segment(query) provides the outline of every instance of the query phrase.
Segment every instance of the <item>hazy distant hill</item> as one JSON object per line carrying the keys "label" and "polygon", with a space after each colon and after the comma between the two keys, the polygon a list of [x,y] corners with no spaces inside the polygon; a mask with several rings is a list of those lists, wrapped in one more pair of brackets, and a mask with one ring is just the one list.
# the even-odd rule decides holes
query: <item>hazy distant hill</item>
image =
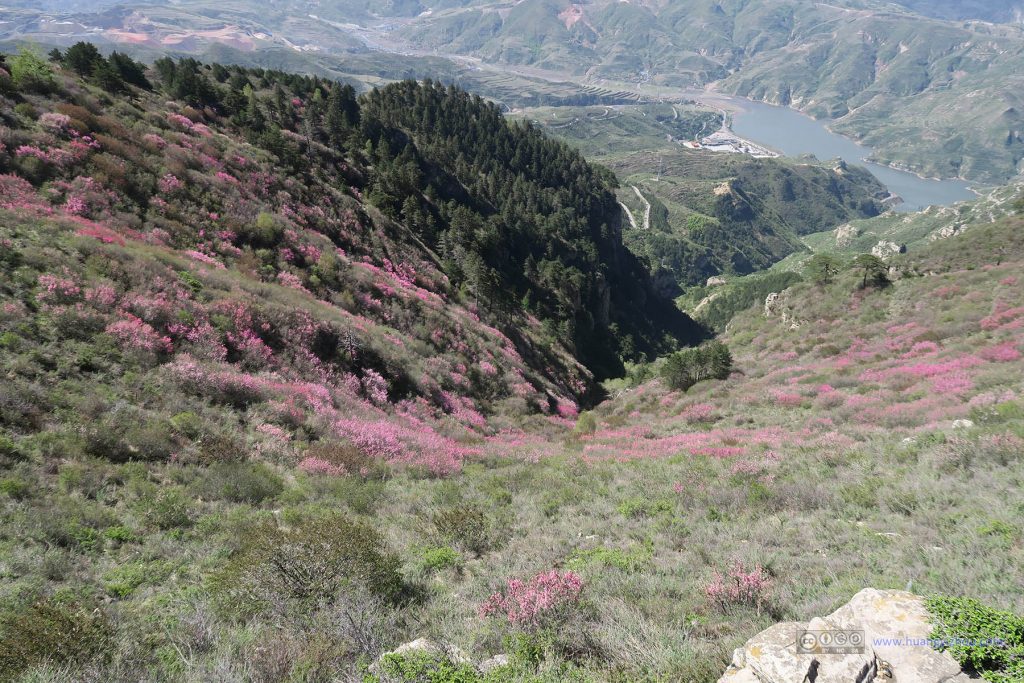
{"label": "hazy distant hill", "polygon": [[756,99],[793,106],[817,117],[835,119],[834,128],[874,146],[881,160],[910,167],[926,175],[963,176],[978,180],[1003,181],[1017,173],[1017,163],[1024,155],[1021,84],[1024,67],[1024,34],[1010,26],[952,23],[885,10],[883,5],[866,3],[828,4],[807,1],[724,3],[707,0],[691,0],[656,6],[609,1],[577,6],[564,0],[527,0],[500,12],[489,6],[435,13],[411,24],[403,33],[420,47],[474,54],[489,60],[574,73],[579,77],[628,80],[680,87],[719,81],[721,89]]}
{"label": "hazy distant hill", "polygon": [[[581,5],[567,0],[524,0],[515,4],[453,0],[394,1],[378,4],[355,0],[327,4],[290,0],[269,4],[246,0],[216,4],[206,0],[185,0],[171,4],[129,2],[129,10],[46,18],[30,8],[0,11],[0,41],[34,40],[67,44],[80,37],[125,46],[138,54],[153,56],[167,50],[198,55],[228,46],[249,62],[295,70],[313,68],[334,75],[357,72],[377,78],[440,77],[459,69],[472,77],[496,64],[512,64],[523,70],[542,68],[560,78],[615,88],[626,82],[682,88],[716,82],[722,90],[761,100],[791,105],[817,117],[834,119],[833,128],[873,146],[879,159],[930,176],[957,176],[998,185],[1017,174],[1024,149],[1024,32],[1012,25],[961,21],[963,17],[1010,20],[1017,0],[990,3],[910,0],[895,4],[874,0],[844,0],[828,3],[799,0],[748,1],[684,0],[660,4],[599,0]],[[483,60],[483,68],[463,61],[456,69],[444,56],[465,55]],[[396,52],[414,58],[403,65],[396,62]],[[954,20],[948,21],[912,14],[912,10]]]}
{"label": "hazy distant hill", "polygon": [[897,3],[917,13],[938,18],[958,20],[967,19],[978,19],[996,22],[1011,22],[1020,23],[1024,8],[1024,4],[1019,0],[893,0]]}

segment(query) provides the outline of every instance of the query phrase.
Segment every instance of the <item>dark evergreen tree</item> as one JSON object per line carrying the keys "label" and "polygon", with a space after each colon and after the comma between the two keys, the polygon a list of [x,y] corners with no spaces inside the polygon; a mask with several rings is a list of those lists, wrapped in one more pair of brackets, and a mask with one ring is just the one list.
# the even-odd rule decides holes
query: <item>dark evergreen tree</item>
{"label": "dark evergreen tree", "polygon": [[81,76],[89,76],[93,74],[97,64],[105,60],[93,43],[85,42],[78,42],[67,49],[63,61],[64,65],[71,69]]}
{"label": "dark evergreen tree", "polygon": [[111,66],[117,73],[122,82],[143,89],[148,90],[152,89],[152,85],[145,74],[145,66],[125,54],[113,51],[108,60]]}

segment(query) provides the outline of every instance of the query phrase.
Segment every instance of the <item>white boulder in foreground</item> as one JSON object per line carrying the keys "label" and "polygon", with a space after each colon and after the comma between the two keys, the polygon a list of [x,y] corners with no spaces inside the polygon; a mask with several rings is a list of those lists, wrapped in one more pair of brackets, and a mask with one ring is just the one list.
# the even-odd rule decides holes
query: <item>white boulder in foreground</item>
{"label": "white boulder in foreground", "polygon": [[931,627],[923,599],[909,592],[868,588],[859,592],[845,605],[826,617],[813,619],[809,622],[788,622],[777,624],[758,634],[735,652],[732,663],[718,683],[966,683],[972,680],[949,654],[934,650],[929,643]]}

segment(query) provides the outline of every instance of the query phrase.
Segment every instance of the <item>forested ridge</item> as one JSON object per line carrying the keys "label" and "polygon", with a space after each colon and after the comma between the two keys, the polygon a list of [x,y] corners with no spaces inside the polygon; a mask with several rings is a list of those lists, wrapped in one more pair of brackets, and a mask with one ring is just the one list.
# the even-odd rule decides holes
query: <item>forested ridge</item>
{"label": "forested ridge", "polygon": [[600,377],[619,373],[622,361],[659,354],[699,336],[699,328],[653,292],[645,268],[621,245],[621,217],[613,192],[617,182],[611,172],[589,163],[568,145],[550,139],[529,123],[507,122],[496,105],[451,86],[430,81],[394,83],[358,96],[350,86],[329,83],[319,78],[215,65],[208,67],[190,59],[157,61],[156,67],[171,95],[227,115],[251,140],[274,152],[298,176],[318,173],[310,155],[325,155],[318,163],[344,164],[369,201],[385,214],[409,226],[440,259],[447,275],[488,315],[505,322],[513,311],[525,310],[543,320],[551,336],[565,344]]}

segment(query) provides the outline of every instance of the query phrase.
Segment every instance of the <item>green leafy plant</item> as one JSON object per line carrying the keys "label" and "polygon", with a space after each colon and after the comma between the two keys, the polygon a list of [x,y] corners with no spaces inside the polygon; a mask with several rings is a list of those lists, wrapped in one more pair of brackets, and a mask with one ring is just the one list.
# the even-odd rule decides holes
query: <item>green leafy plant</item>
{"label": "green leafy plant", "polygon": [[462,559],[459,553],[454,549],[448,546],[430,546],[420,549],[419,553],[422,566],[426,569],[432,571],[437,571],[449,568],[456,568],[461,565]]}
{"label": "green leafy plant", "polygon": [[493,548],[496,542],[493,523],[486,513],[477,504],[469,503],[446,508],[435,512],[432,517],[433,524],[439,537],[445,541],[475,555],[480,555]]}
{"label": "green leafy plant", "polygon": [[381,661],[381,670],[392,680],[413,683],[480,683],[483,679],[481,675],[471,664],[456,663],[441,655],[424,652],[405,654],[386,654]]}
{"label": "green leafy plant", "polygon": [[74,602],[60,601],[52,598],[40,600],[24,607],[16,608],[0,617],[0,681],[14,680],[19,673],[36,664],[46,661],[73,667],[101,658],[110,653],[112,628],[105,614],[98,610],[91,610]]}
{"label": "green leafy plant", "polygon": [[293,528],[285,529],[272,524],[264,524],[248,532],[245,545],[212,582],[226,610],[244,614],[255,614],[269,609],[290,613],[306,613],[334,601],[338,594],[348,590],[365,591],[388,602],[397,602],[407,587],[399,571],[400,559],[389,551],[380,533],[367,524],[342,517],[329,517],[305,522]]}
{"label": "green leafy plant", "polygon": [[940,651],[947,651],[969,672],[980,674],[984,679],[993,683],[1016,683],[1024,679],[1024,618],[1009,611],[994,609],[974,599],[961,597],[934,596],[927,599],[925,603],[933,623],[931,637]]}

